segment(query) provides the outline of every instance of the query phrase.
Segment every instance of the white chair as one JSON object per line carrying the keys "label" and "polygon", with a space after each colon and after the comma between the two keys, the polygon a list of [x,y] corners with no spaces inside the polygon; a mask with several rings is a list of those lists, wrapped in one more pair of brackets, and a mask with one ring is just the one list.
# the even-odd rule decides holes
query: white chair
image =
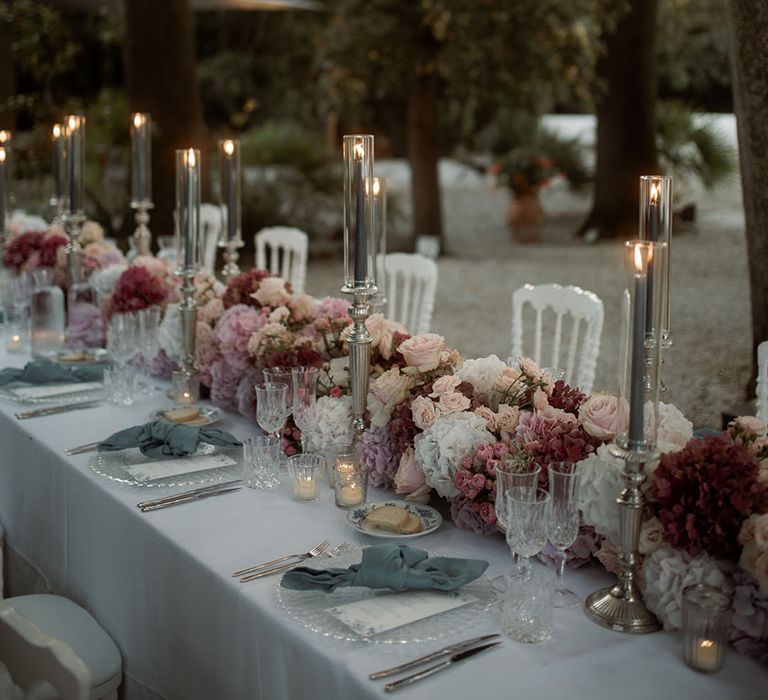
{"label": "white chair", "polygon": [[[564,287],[558,284],[531,285],[527,284],[514,292],[512,298],[512,356],[516,358],[526,354],[539,364],[565,370],[565,381],[587,394],[592,391],[604,317],[603,303],[595,294],[574,286]],[[527,353],[523,350],[523,314],[525,304],[530,304],[535,312],[533,350]],[[542,347],[544,312],[548,309],[554,313],[555,320],[550,353],[545,359]],[[561,361],[561,347],[565,329],[569,339],[565,361]],[[566,322],[564,330],[564,320],[567,315],[571,323]],[[580,332],[584,324],[584,334]]]}
{"label": "white chair", "polygon": [[278,226],[264,228],[255,234],[254,241],[256,253],[256,268],[265,269],[291,283],[294,291],[299,294],[304,292],[306,276],[308,249],[308,237],[306,233],[296,228]]}
{"label": "white chair", "polygon": [[68,599],[60,596],[43,594],[13,597],[0,602],[0,661],[5,663],[15,683],[26,690],[40,681],[48,681],[58,692],[61,700],[116,700],[122,672],[122,662],[120,653],[113,641],[88,612]]}
{"label": "white chair", "polygon": [[757,410],[756,414],[757,418],[768,423],[768,340],[762,342],[758,345],[757,356],[757,362],[758,366],[756,390],[757,402]]}
{"label": "white chair", "polygon": [[200,205],[200,231],[201,266],[203,270],[211,274],[215,274],[217,251],[222,229],[222,219],[221,210],[218,205],[205,203]]}
{"label": "white chair", "polygon": [[428,333],[430,329],[438,278],[438,267],[435,261],[419,254],[391,253],[386,255],[388,317],[403,324],[413,334]]}

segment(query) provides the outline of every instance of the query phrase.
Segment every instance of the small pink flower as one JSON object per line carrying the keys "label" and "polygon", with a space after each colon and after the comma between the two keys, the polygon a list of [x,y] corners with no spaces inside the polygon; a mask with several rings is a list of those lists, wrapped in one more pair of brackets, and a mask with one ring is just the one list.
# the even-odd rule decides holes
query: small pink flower
{"label": "small pink flower", "polygon": [[542,388],[537,388],[534,393],[533,398],[533,405],[536,410],[541,410],[548,406],[548,398],[546,392],[541,389]]}
{"label": "small pink flower", "polygon": [[475,473],[472,478],[472,484],[476,489],[480,490],[484,488],[486,479],[484,475],[479,473]]}
{"label": "small pink flower", "polygon": [[493,448],[490,444],[483,443],[483,444],[478,445],[476,452],[479,459],[486,460],[493,457],[494,453]]}
{"label": "small pink flower", "polygon": [[432,386],[432,393],[430,393],[430,397],[435,398],[439,398],[439,396],[445,393],[451,393],[458,387],[461,382],[460,378],[455,375],[445,375],[435,380]]}
{"label": "small pink flower", "polygon": [[461,412],[466,410],[470,407],[471,403],[470,399],[459,392],[442,393],[439,398],[439,405],[441,413],[445,415]]}
{"label": "small pink flower", "polygon": [[335,386],[330,390],[329,395],[333,398],[339,398],[343,395],[343,391],[340,387],[336,386]]}
{"label": "small pink flower", "polygon": [[509,448],[507,444],[502,442],[498,442],[493,445],[493,451],[496,458],[501,459],[509,453]]}
{"label": "small pink flower", "polygon": [[488,502],[484,502],[479,504],[479,508],[478,512],[483,521],[491,525],[496,524],[496,514],[494,506]]}

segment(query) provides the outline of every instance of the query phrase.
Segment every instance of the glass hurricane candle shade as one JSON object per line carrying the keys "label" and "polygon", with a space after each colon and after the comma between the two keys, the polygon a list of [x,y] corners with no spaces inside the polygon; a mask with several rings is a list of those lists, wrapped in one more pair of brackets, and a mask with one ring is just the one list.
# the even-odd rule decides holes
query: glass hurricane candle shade
{"label": "glass hurricane candle shade", "polygon": [[177,254],[177,270],[179,274],[186,272],[196,272],[199,266],[200,254],[200,150],[191,148],[176,151],[176,178],[175,215],[175,243]]}
{"label": "glass hurricane candle shade", "polygon": [[345,282],[342,291],[349,293],[359,290],[364,290],[369,294],[376,294],[376,244],[374,238],[373,173],[374,151],[374,137],[370,135],[344,135],[343,140],[344,182],[344,256]]}
{"label": "glass hurricane candle shade", "polygon": [[182,370],[177,370],[172,373],[172,383],[171,396],[176,406],[190,406],[195,405],[199,401],[200,387],[199,377],[195,375],[190,375],[186,372]]}
{"label": "glass hurricane candle shade", "polygon": [[660,358],[661,344],[654,342],[648,323],[650,318],[650,328],[658,328],[665,299],[662,275],[649,275],[649,265],[654,264],[659,270],[663,264],[667,249],[665,244],[646,241],[629,241],[626,245],[624,286],[621,297],[621,308],[622,320],[619,351],[619,370],[616,442],[621,451],[652,454],[656,446],[660,381]]}
{"label": "glass hurricane candle shade", "polygon": [[[659,321],[662,341],[668,341],[670,324],[669,292],[670,282],[670,263],[672,208],[672,176],[640,176],[640,206],[639,239],[666,245],[667,253],[662,262],[652,261],[648,268],[649,286],[649,295],[653,293],[652,288],[657,286],[650,281],[656,276],[660,276],[662,281],[664,303]],[[659,326],[647,329],[657,334]],[[647,325],[650,325],[651,317],[647,314]],[[650,296],[648,306],[652,306]]]}
{"label": "glass hurricane candle shade", "polygon": [[359,461],[354,453],[337,454],[334,466],[334,489],[336,505],[341,508],[350,508],[361,505],[365,502],[367,494],[367,470]]}
{"label": "glass hurricane candle shade", "polygon": [[375,247],[374,256],[376,263],[376,285],[379,291],[371,301],[380,308],[386,304],[387,298],[386,256],[387,250],[387,202],[386,179],[379,177],[373,177],[373,184],[374,230],[373,239]]}
{"label": "glass hurricane candle shade", "polygon": [[61,215],[65,201],[66,165],[66,142],[65,129],[63,124],[57,123],[53,125],[51,134],[52,140],[55,190],[50,204],[56,209],[57,215]]}
{"label": "glass hurricane candle shade", "polygon": [[703,672],[715,672],[721,669],[724,662],[730,623],[730,597],[720,589],[704,584],[687,586],[683,591],[682,608],[683,632],[683,647],[684,659],[690,667]]}
{"label": "glass hurricane candle shade", "polygon": [[82,216],[84,212],[85,186],[85,130],[86,118],[81,115],[67,115],[64,122],[65,148],[65,184],[64,189],[65,209],[69,214]]}
{"label": "glass hurricane candle shade", "polygon": [[225,139],[218,142],[220,185],[220,201],[222,220],[222,235],[219,242],[221,246],[242,245],[241,180],[241,152],[239,140]]}
{"label": "glass hurricane candle shade", "polygon": [[151,160],[151,143],[152,127],[151,116],[147,113],[137,113],[132,114],[131,123],[131,207],[136,208],[149,205],[152,201]]}

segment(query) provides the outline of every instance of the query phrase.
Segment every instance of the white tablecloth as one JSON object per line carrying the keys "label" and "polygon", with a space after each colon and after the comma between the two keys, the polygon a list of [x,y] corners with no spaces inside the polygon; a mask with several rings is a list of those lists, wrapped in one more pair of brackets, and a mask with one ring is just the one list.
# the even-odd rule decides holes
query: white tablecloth
{"label": "white tablecloth", "polygon": [[[346,526],[343,512],[334,507],[328,487],[316,503],[294,503],[285,484],[274,492],[248,490],[146,514],[139,513],[135,503],[158,494],[156,489],[126,488],[95,475],[88,467],[89,454],[66,458],[62,450],[102,438],[116,430],[145,421],[151,410],[165,404],[159,393],[128,408],[99,407],[19,422],[13,416],[19,405],[0,400],[0,514],[8,546],[32,563],[55,590],[88,608],[117,643],[124,657],[126,698],[301,700],[305,698],[383,698],[382,682],[369,682],[368,673],[403,661],[449,642],[401,646],[357,645],[326,639],[299,626],[282,611],[275,599],[277,576],[242,585],[228,575],[242,566],[294,551],[304,551],[321,539],[346,540],[362,546],[372,542]],[[418,699],[483,697],[524,699],[583,698],[738,700],[768,697],[768,669],[730,650],[724,671],[712,676],[696,673],[683,665],[679,635],[664,633],[642,636],[621,635],[596,626],[577,610],[555,610],[555,636],[544,644],[524,645],[505,639],[503,646],[400,693]],[[437,552],[488,559],[490,577],[507,567],[510,556],[501,538],[479,537],[446,523],[439,531],[415,542]],[[568,572],[570,587],[584,596],[610,579],[595,566],[587,571]],[[241,417],[227,415],[218,427],[244,438],[255,430]],[[459,638],[498,630],[497,609]],[[0,353],[0,366],[21,366],[25,359]]]}

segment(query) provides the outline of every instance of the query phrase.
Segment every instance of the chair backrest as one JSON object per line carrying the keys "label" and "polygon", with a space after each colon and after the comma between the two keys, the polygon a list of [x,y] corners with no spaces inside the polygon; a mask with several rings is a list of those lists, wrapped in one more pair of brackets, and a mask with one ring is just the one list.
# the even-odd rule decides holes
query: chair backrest
{"label": "chair backrest", "polygon": [[[512,298],[512,356],[516,358],[527,354],[540,365],[565,370],[565,381],[586,393],[590,393],[594,382],[597,359],[599,353],[604,315],[603,303],[595,294],[574,286],[564,287],[558,284],[531,285],[527,284],[514,292]],[[523,352],[523,313],[525,304],[530,304],[535,312],[533,351]],[[548,308],[554,313],[555,319],[549,355],[544,355],[542,345],[544,313]],[[565,362],[561,361],[561,348],[564,332],[569,338]],[[565,324],[564,317],[569,317]]]}
{"label": "chair backrest", "polygon": [[308,250],[308,237],[306,233],[296,228],[277,226],[262,229],[254,236],[254,241],[256,253],[256,266],[260,269],[266,269],[291,283],[296,293],[303,293],[305,286]]}
{"label": "chair backrest", "polygon": [[758,366],[756,392],[757,398],[757,408],[756,417],[765,422],[768,422],[768,340],[759,343],[757,354],[757,364]]}
{"label": "chair backrest", "polygon": [[207,203],[202,203],[200,209],[201,263],[202,269],[212,274],[215,274],[217,251],[222,229],[222,216],[220,206]]}
{"label": "chair backrest", "polygon": [[393,320],[400,322],[413,334],[428,333],[430,329],[438,278],[438,267],[435,261],[418,254],[392,253],[386,255],[387,283],[387,316]]}
{"label": "chair backrest", "polygon": [[88,700],[90,691],[91,677],[89,669],[66,642],[46,634],[37,626],[17,612],[9,602],[0,601],[0,658],[6,666],[14,682],[26,692],[40,682],[47,682],[57,691],[60,700]]}

